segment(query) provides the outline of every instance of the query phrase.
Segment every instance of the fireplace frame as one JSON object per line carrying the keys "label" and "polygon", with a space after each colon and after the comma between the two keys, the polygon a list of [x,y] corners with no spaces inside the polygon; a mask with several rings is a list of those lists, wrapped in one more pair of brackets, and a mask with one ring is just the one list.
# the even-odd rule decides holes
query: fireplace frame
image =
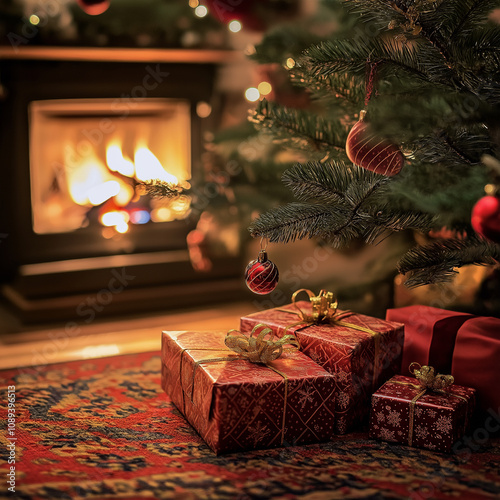
{"label": "fireplace frame", "polygon": [[89,227],[67,234],[35,234],[32,228],[30,191],[28,106],[31,101],[54,99],[123,99],[133,102],[133,92],[142,86],[147,74],[157,75],[158,85],[149,85],[146,97],[181,99],[189,101],[191,110],[191,160],[192,182],[194,186],[203,182],[201,162],[203,135],[217,121],[217,109],[207,122],[196,115],[196,103],[200,101],[213,102],[217,65],[230,63],[235,57],[231,52],[223,51],[26,47],[15,52],[10,48],[0,48],[0,79],[4,98],[0,103],[0,141],[3,160],[3,187],[0,202],[1,214],[9,214],[0,225],[1,279],[3,283],[3,293],[25,322],[73,318],[77,308],[85,298],[105,288],[114,269],[123,268],[135,279],[103,309],[102,315],[177,307],[202,302],[220,301],[242,297],[241,278],[241,259],[237,256],[221,256],[215,259],[212,271],[203,274],[195,272],[190,264],[185,235],[196,226],[196,220],[161,223],[134,226],[132,234],[117,240],[101,238],[99,227]]}

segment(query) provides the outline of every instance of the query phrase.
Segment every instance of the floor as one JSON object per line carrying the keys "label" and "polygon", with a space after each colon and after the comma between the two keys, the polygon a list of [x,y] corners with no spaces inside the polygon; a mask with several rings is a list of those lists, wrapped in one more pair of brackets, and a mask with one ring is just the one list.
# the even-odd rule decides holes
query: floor
{"label": "floor", "polygon": [[148,314],[138,317],[101,321],[96,321],[88,325],[78,325],[74,323],[67,323],[49,328],[41,326],[24,328],[20,331],[9,331],[0,334],[0,369],[37,365],[84,359],[89,359],[122,354],[146,352],[160,350],[161,330],[226,330],[239,327],[239,317],[254,311],[255,307],[245,302],[238,303],[165,313]]}

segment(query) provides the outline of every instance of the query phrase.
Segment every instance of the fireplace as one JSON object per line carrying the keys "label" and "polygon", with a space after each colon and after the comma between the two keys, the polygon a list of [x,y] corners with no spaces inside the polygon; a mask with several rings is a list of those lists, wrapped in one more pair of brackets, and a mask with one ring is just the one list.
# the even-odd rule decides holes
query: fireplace
{"label": "fireplace", "polygon": [[158,179],[176,185],[180,184],[188,187],[191,178],[189,102],[184,100],[150,99],[137,103],[133,110],[128,110],[126,119],[115,120],[115,102],[111,99],[61,99],[30,102],[29,110],[30,136],[30,171],[33,230],[36,234],[62,233],[71,232],[93,224],[100,224],[102,236],[107,239],[114,238],[129,231],[131,225],[167,222],[184,219],[189,215],[190,201],[186,195],[173,200],[150,200],[140,183]]}
{"label": "fireplace", "polygon": [[3,164],[2,213],[10,215],[2,221],[1,238],[3,294],[25,321],[58,320],[74,317],[83,303],[107,288],[114,276],[129,276],[128,282],[98,312],[102,315],[181,306],[238,297],[241,292],[241,264],[238,255],[219,255],[214,257],[212,269],[204,273],[196,272],[190,264],[186,236],[196,226],[198,213],[192,210],[190,197],[185,195],[172,199],[152,199],[145,192],[142,182],[157,179],[186,187],[200,186],[203,182],[201,157],[203,133],[216,126],[217,114],[216,106],[209,118],[202,118],[195,112],[199,102],[214,104],[214,80],[217,66],[227,55],[213,52],[124,49],[55,49],[40,47],[14,53],[5,49],[1,54],[1,82],[5,97],[0,106]]}

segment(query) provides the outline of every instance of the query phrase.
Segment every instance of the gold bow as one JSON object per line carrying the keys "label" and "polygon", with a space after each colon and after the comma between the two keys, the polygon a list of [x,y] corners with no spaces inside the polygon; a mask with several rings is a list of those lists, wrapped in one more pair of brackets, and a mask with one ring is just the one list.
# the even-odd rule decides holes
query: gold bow
{"label": "gold bow", "polygon": [[[298,289],[292,296],[292,303],[297,310],[304,321],[312,322],[316,323],[337,321],[342,317],[354,314],[349,311],[345,311],[342,313],[337,313],[338,303],[333,293],[325,290],[320,290],[319,294],[315,295],[310,289]],[[310,316],[298,306],[296,302],[297,296],[302,292],[306,293],[309,297],[312,307],[312,312]]]}
{"label": "gold bow", "polygon": [[[286,335],[280,339],[273,341],[274,334],[272,329],[263,324],[258,324],[253,329],[249,336],[247,336],[237,330],[233,329],[228,332],[225,338],[225,345],[230,349],[251,362],[266,364],[280,357],[283,352],[290,352],[299,348],[298,342],[294,335]],[[287,344],[293,346],[292,348],[283,348]],[[257,333],[259,329],[263,329],[258,334]],[[236,334],[231,335],[234,331]],[[270,335],[269,339],[265,338]]]}
{"label": "gold bow", "polygon": [[[297,311],[285,309],[277,309],[283,312],[295,314],[300,316],[301,320],[286,326],[284,331],[285,335],[289,329],[299,325],[303,328],[311,326],[315,324],[329,324],[335,326],[342,326],[363,332],[371,335],[374,341],[374,361],[372,381],[373,390],[375,391],[380,370],[379,364],[380,350],[380,333],[362,326],[343,321],[344,318],[355,314],[348,310],[341,312],[337,312],[338,302],[333,293],[325,290],[320,290],[319,294],[315,295],[310,289],[299,289],[292,294],[292,302]],[[303,292],[307,294],[312,305],[312,311],[309,315],[299,307],[296,302],[297,296]]]}
{"label": "gold bow", "polygon": [[[426,365],[422,366],[418,363],[414,362],[409,365],[409,370],[417,379],[420,383],[420,385],[413,384],[408,382],[394,381],[392,382],[401,385],[408,385],[420,390],[412,399],[409,404],[409,422],[408,445],[412,447],[413,440],[415,408],[416,402],[429,390],[448,396],[453,396],[462,399],[467,403],[467,399],[459,395],[450,393],[444,390],[446,388],[450,386],[454,383],[454,377],[450,375],[435,374],[435,368]],[[467,422],[465,422],[465,427],[467,426]]]}
{"label": "gold bow", "polygon": [[423,387],[435,391],[440,391],[454,384],[454,377],[450,375],[435,374],[435,369],[430,366],[422,366],[418,363],[414,362],[410,364],[409,370],[418,380]]}
{"label": "gold bow", "polygon": [[[317,296],[310,289],[298,289],[292,296],[292,302],[297,311],[293,311],[284,309],[279,309],[280,311],[295,314],[301,316],[301,321],[293,324],[286,327],[285,332],[290,328],[305,322],[310,326],[314,324],[328,323],[329,324],[347,327],[370,334],[377,337],[379,333],[362,326],[349,323],[342,321],[343,318],[353,315],[354,313],[348,310],[341,312],[337,312],[338,302],[333,293],[322,289]],[[298,306],[296,300],[297,296],[303,292],[307,293],[312,306],[312,313],[309,315]]]}

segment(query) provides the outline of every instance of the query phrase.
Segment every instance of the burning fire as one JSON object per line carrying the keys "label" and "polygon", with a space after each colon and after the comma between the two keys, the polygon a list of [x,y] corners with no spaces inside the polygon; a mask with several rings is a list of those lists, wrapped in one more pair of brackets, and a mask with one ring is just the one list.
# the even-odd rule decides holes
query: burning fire
{"label": "burning fire", "polygon": [[172,184],[177,184],[178,180],[175,176],[166,172],[157,158],[148,148],[141,147],[136,150],[134,155],[136,176],[137,180],[145,182],[157,179]]}
{"label": "burning fire", "polygon": [[[160,220],[155,216],[147,210],[140,208],[125,208],[133,201],[139,201],[140,195],[136,189],[137,182],[145,182],[158,179],[165,182],[177,185],[179,181],[177,177],[167,172],[153,152],[141,144],[135,149],[133,161],[125,156],[120,142],[115,141],[108,144],[106,151],[106,165],[94,155],[86,158],[79,164],[67,169],[67,175],[68,191],[73,201],[80,206],[89,207],[102,206],[99,219],[102,225],[108,228],[112,228],[119,233],[126,233],[129,228],[129,223],[138,224],[143,224],[151,220]],[[185,196],[178,200],[174,200],[168,209],[170,213],[182,216],[189,212],[189,201]],[[167,210],[164,206],[161,210]]]}

